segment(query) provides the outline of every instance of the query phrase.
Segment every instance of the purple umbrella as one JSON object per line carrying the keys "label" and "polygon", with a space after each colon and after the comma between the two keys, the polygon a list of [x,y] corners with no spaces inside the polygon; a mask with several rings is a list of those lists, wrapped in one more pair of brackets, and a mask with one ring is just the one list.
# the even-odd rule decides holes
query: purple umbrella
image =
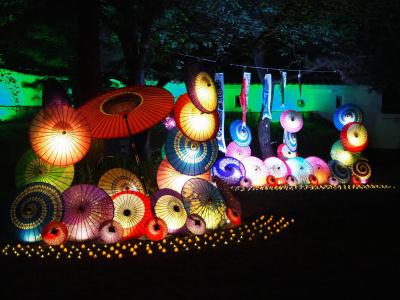
{"label": "purple umbrella", "polygon": [[100,225],[99,233],[99,237],[101,241],[107,244],[113,244],[118,242],[122,240],[124,230],[123,229],[122,225],[117,221],[113,220],[107,220]]}
{"label": "purple umbrella", "polygon": [[189,214],[187,217],[186,223],[186,227],[190,233],[197,235],[201,235],[205,233],[206,229],[206,224],[203,218],[200,216],[196,214]]}

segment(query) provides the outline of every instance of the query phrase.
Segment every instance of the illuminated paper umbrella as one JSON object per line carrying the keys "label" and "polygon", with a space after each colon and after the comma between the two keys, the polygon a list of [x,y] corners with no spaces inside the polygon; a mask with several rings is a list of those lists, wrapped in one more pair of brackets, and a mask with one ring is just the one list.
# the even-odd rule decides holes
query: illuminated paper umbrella
{"label": "illuminated paper umbrella", "polygon": [[284,160],[278,157],[276,157],[272,156],[264,160],[264,165],[266,166],[268,175],[272,175],[276,180],[277,184],[281,184],[286,181],[285,180],[287,175],[290,175],[290,169],[289,167]]}
{"label": "illuminated paper umbrella", "polygon": [[62,193],[55,187],[50,184],[42,182],[44,183],[32,183],[25,185],[18,190],[16,196],[11,203],[10,216],[16,238],[21,241],[26,242],[36,242],[42,240],[41,232],[45,225],[52,221],[58,221],[62,219],[63,209]]}
{"label": "illuminated paper umbrella", "polygon": [[281,113],[280,118],[280,123],[283,128],[287,131],[291,133],[295,133],[299,131],[300,131],[303,126],[303,119],[300,113],[296,111],[292,110],[286,110]]}
{"label": "illuminated paper umbrella", "polygon": [[124,231],[122,225],[118,222],[114,220],[106,220],[100,225],[99,232],[99,240],[107,244],[113,244],[118,242],[122,239]]}
{"label": "illuminated paper umbrella", "polygon": [[253,156],[248,156],[250,157],[244,158],[242,162],[245,167],[246,171],[246,177],[249,177],[251,180],[252,186],[262,186],[266,184],[266,179],[268,170],[263,161],[257,157]]}
{"label": "illuminated paper umbrella", "polygon": [[165,238],[168,232],[168,227],[166,222],[162,219],[157,217],[154,217],[150,219],[149,220],[145,226],[145,233],[146,237],[153,241],[157,241],[161,240]]}
{"label": "illuminated paper umbrella", "polygon": [[215,229],[226,220],[226,204],[223,197],[216,187],[211,183],[203,179],[195,178],[187,181],[182,188],[182,199],[186,210],[188,214],[197,214],[203,218],[206,224],[206,229]]}
{"label": "illuminated paper umbrella", "polygon": [[206,224],[204,220],[200,215],[194,214],[189,214],[187,217],[186,224],[185,224],[188,231],[193,234],[196,235],[203,235],[205,232],[207,228],[206,229]]}
{"label": "illuminated paper umbrella", "polygon": [[361,158],[360,160],[355,163],[352,167],[352,174],[359,177],[361,181],[361,183],[366,184],[370,179],[372,175],[372,172],[371,167],[368,160],[364,158]]}
{"label": "illuminated paper umbrella", "polygon": [[340,162],[344,165],[346,166],[350,166],[360,159],[361,155],[361,152],[352,152],[345,150],[340,140],[337,140],[332,146],[330,151],[330,155],[332,159],[332,160],[336,160]]}
{"label": "illuminated paper umbrella", "polygon": [[139,133],[159,123],[173,111],[174,101],[174,97],[170,92],[163,88],[152,86],[131,86],[123,88],[112,90],[90,100],[82,105],[79,110],[87,119],[93,137],[106,139],[111,138],[121,138],[131,136],[129,135]]}
{"label": "illuminated paper umbrella", "polygon": [[246,157],[251,156],[251,148],[248,146],[243,146],[243,147],[238,145],[233,141],[228,144],[227,149],[225,155],[231,157],[233,157],[241,161]]}
{"label": "illuminated paper umbrella", "polygon": [[168,188],[172,189],[180,193],[185,182],[192,178],[201,178],[206,180],[210,180],[211,176],[210,170],[204,173],[194,176],[190,176],[179,172],[174,168],[173,168],[166,157],[160,164],[157,170],[157,184],[159,189]]}
{"label": "illuminated paper umbrella", "polygon": [[213,78],[206,72],[202,71],[197,73],[193,72],[186,78],[185,83],[187,90],[191,100],[196,107],[201,111],[206,113],[210,113],[215,111],[217,107],[217,93],[215,84]]}
{"label": "illuminated paper umbrella", "polygon": [[284,131],[283,143],[288,147],[289,151],[293,152],[294,154],[297,150],[297,140],[296,133],[292,133],[285,130]]}
{"label": "illuminated paper umbrella", "polygon": [[50,164],[39,158],[33,150],[29,149],[22,156],[17,163],[15,170],[15,177],[16,187],[19,188],[26,184],[36,182],[45,182],[50,184],[54,186],[61,192],[62,192],[71,185],[74,177],[74,165],[64,166],[58,166]]}
{"label": "illuminated paper umbrella", "polygon": [[294,157],[296,158],[291,158],[286,161],[286,162],[290,169],[292,175],[297,179],[298,183],[298,184],[302,185],[309,184],[309,177],[313,172],[313,168],[310,162],[309,162],[305,159],[301,157]]}
{"label": "illuminated paper umbrella", "polygon": [[54,104],[45,108],[38,112],[32,121],[29,130],[29,137],[31,145],[34,151],[40,158],[48,163],[59,166],[66,166],[77,163],[86,155],[90,147],[91,141],[91,132],[85,117],[72,107],[67,105],[62,105]]}
{"label": "illuminated paper umbrella", "polygon": [[64,207],[64,215],[62,221],[66,224],[69,233],[68,240],[75,241],[81,241],[93,239],[98,237],[100,225],[105,221],[113,219],[114,208],[112,200],[108,194],[103,190],[92,184],[78,184],[72,186],[63,192]]}
{"label": "illuminated paper umbrella", "polygon": [[251,178],[247,177],[248,176],[243,176],[240,180],[239,185],[244,188],[248,188],[252,186],[252,182]]}
{"label": "illuminated paper umbrella", "polygon": [[330,160],[328,163],[329,169],[330,167],[331,176],[337,180],[338,182],[343,184],[348,183],[351,179],[352,174],[351,169],[347,167],[339,161],[335,160]]}
{"label": "illuminated paper umbrella", "polygon": [[179,129],[185,136],[194,141],[201,142],[208,141],[216,137],[217,132],[219,127],[219,117],[217,111],[210,113],[204,113],[197,109],[195,105],[191,102],[187,94],[182,94],[178,99],[175,104],[174,111],[174,117],[176,124]]}
{"label": "illuminated paper umbrella", "polygon": [[142,184],[137,176],[133,173],[126,169],[122,168],[113,168],[104,173],[99,180],[98,187],[102,188],[105,192],[111,196],[119,192],[129,190],[140,192],[144,194],[144,190]]}
{"label": "illuminated paper umbrella", "polygon": [[217,139],[213,139],[207,142],[196,142],[185,137],[178,129],[174,128],[169,132],[165,145],[166,156],[170,164],[178,171],[184,174],[193,176],[201,174],[209,170],[217,159],[218,151]]}
{"label": "illuminated paper umbrella", "polygon": [[296,151],[294,152],[289,150],[288,146],[285,144],[283,143],[279,145],[277,149],[277,153],[278,157],[282,158],[283,159],[287,159],[295,157],[299,156],[298,155]]}
{"label": "illuminated paper umbrella", "polygon": [[364,150],[367,146],[368,142],[368,136],[366,128],[360,123],[354,122],[346,124],[343,128],[340,133],[340,139],[343,146],[345,150],[352,152],[360,152]]}
{"label": "illuminated paper umbrella", "polygon": [[125,240],[133,238],[139,238],[145,234],[145,227],[148,221],[153,217],[151,209],[151,203],[149,198],[145,195],[141,193],[133,191],[123,191],[116,194],[112,197],[114,204],[115,209],[114,212],[114,220],[118,221],[122,226],[124,230],[123,237],[122,239]]}
{"label": "illuminated paper umbrella", "polygon": [[57,221],[54,220],[45,225],[41,232],[42,238],[45,243],[49,245],[59,245],[63,244],[67,241],[68,235],[68,230],[66,226],[63,222]]}
{"label": "illuminated paper umbrella", "polygon": [[341,106],[336,109],[333,116],[333,121],[336,128],[340,131],[341,131],[346,124],[353,122],[357,122],[362,123],[363,121],[363,112],[360,107],[354,104],[349,103]]}
{"label": "illuminated paper umbrella", "polygon": [[216,161],[211,169],[211,176],[216,176],[220,178],[230,185],[234,185],[238,184],[242,176],[246,175],[245,167],[238,159],[231,157],[226,156],[221,158]]}
{"label": "illuminated paper umbrella", "polygon": [[242,120],[235,120],[231,122],[230,127],[230,134],[232,139],[238,146],[245,147],[250,145],[252,140],[252,136],[250,128],[245,124],[243,124]]}
{"label": "illuminated paper umbrella", "polygon": [[164,220],[167,225],[168,229],[168,233],[176,233],[180,231],[184,226],[187,218],[187,213],[184,207],[183,203],[181,199],[181,194],[171,189],[165,188],[166,189],[161,189],[156,192],[151,199],[154,210],[155,215],[160,218]]}
{"label": "illuminated paper umbrella", "polygon": [[305,158],[312,166],[313,170],[313,175],[317,178],[319,186],[320,185],[327,184],[328,182],[328,178],[330,175],[330,170],[328,164],[322,159],[318,157],[314,156],[310,156]]}

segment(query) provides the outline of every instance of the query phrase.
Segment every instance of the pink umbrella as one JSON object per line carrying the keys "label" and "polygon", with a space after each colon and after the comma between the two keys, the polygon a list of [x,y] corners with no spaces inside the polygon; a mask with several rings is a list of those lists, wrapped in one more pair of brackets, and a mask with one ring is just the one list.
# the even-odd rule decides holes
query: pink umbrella
{"label": "pink umbrella", "polygon": [[245,158],[242,162],[245,167],[246,171],[246,177],[250,178],[253,186],[262,186],[266,184],[266,178],[268,174],[268,172],[267,168],[264,163],[260,158],[254,156],[250,156]]}
{"label": "pink umbrella", "polygon": [[300,131],[303,126],[303,119],[300,113],[296,111],[292,110],[285,110],[287,111],[283,111],[280,117],[280,122],[282,127],[287,131],[293,133]]}
{"label": "pink umbrella", "polygon": [[277,184],[281,184],[280,183],[285,181],[286,176],[290,174],[290,170],[288,166],[284,160],[278,157],[276,157],[272,156],[264,160],[264,163],[267,169],[267,173],[268,175],[272,175],[277,180]]}
{"label": "pink umbrella", "polygon": [[318,157],[314,156],[310,156],[305,158],[312,166],[313,170],[313,175],[317,178],[318,182],[319,185],[328,183],[328,178],[330,174],[330,170],[328,165],[325,161]]}
{"label": "pink umbrella", "polygon": [[233,157],[241,161],[246,157],[251,156],[251,148],[248,146],[245,147],[237,145],[236,143],[232,141],[228,144],[225,155],[231,157]]}

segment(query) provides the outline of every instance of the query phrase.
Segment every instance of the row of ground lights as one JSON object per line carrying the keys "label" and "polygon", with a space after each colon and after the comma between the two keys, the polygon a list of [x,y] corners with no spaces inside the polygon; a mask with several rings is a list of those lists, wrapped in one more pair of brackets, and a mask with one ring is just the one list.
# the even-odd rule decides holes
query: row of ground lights
{"label": "row of ground lights", "polygon": [[272,191],[293,190],[293,191],[300,190],[360,190],[383,189],[394,189],[397,187],[384,184],[370,184],[360,185],[342,184],[337,186],[329,185],[320,185],[316,186],[310,185],[288,186],[287,185],[271,187],[271,186],[247,187],[249,188],[237,186],[230,187],[234,191],[256,191],[260,190],[261,191],[268,190]]}

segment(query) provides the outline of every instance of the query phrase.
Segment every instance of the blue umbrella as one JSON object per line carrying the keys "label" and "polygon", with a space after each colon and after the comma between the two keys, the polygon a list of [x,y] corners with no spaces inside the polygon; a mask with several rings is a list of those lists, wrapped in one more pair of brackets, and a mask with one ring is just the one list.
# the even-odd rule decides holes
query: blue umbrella
{"label": "blue umbrella", "polygon": [[283,141],[291,152],[296,152],[297,150],[297,138],[296,133],[289,132],[285,130],[284,131]]}
{"label": "blue umbrella", "polygon": [[340,131],[342,130],[345,125],[351,122],[357,122],[362,123],[363,119],[363,112],[360,107],[354,104],[349,103],[341,106],[336,109],[334,113],[333,120],[335,127]]}
{"label": "blue umbrella", "polygon": [[169,133],[164,147],[167,159],[172,166],[178,171],[186,175],[195,176],[204,173],[209,170],[217,159],[218,151],[218,144],[216,138],[206,142],[196,142],[186,137],[176,128],[171,129]]}
{"label": "blue umbrella", "polygon": [[250,128],[240,120],[234,120],[230,125],[230,133],[233,141],[239,146],[244,147],[249,146],[252,140],[252,137]]}
{"label": "blue umbrella", "polygon": [[44,226],[52,220],[60,221],[63,214],[63,206],[62,193],[57,188],[50,184],[42,182],[34,182],[23,186],[19,189],[16,196],[13,200],[10,210],[10,216],[12,224],[14,228],[15,237],[19,240],[25,242],[37,242],[42,240],[41,232]]}
{"label": "blue umbrella", "polygon": [[234,185],[238,184],[242,176],[246,175],[245,168],[243,164],[237,159],[233,157],[226,156],[217,160],[211,169],[212,176],[217,176],[229,185]]}

